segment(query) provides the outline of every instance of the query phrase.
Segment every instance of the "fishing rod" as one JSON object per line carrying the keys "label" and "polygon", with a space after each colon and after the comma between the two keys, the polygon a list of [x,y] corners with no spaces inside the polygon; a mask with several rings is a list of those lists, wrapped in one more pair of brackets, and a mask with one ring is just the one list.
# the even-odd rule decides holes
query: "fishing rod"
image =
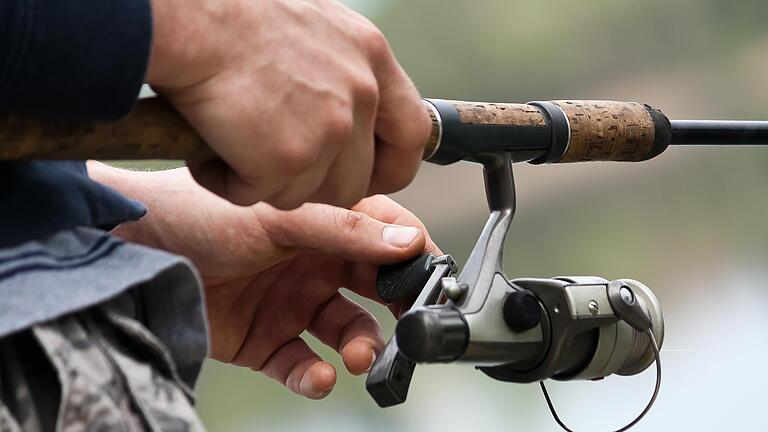
{"label": "fishing rod", "polygon": [[[443,166],[464,160],[482,163],[490,215],[461,272],[451,256],[423,255],[407,262],[379,267],[376,290],[383,302],[413,304],[399,319],[394,333],[370,369],[365,388],[380,407],[404,404],[417,363],[460,363],[472,365],[495,380],[518,383],[539,383],[554,420],[565,430],[571,431],[557,414],[544,380],[599,380],[612,374],[634,376],[656,363],[656,381],[651,398],[639,415],[618,431],[630,429],[648,413],[661,389],[661,348],[664,338],[664,321],[661,305],[651,289],[639,281],[628,279],[609,280],[592,276],[563,276],[551,278],[507,278],[502,265],[505,241],[517,207],[513,165],[516,161],[536,164],[590,161],[645,161],[660,155],[671,145],[768,145],[768,121],[671,121],[657,108],[633,102],[591,101],[549,101],[512,104],[425,99],[424,104],[433,122],[423,159]],[[88,123],[40,120],[21,115],[0,115],[0,159],[194,159],[214,156],[191,126],[161,98],[141,100],[131,114],[117,123]]]}
{"label": "fishing rod", "polygon": [[[432,119],[432,132],[425,148],[424,160],[444,165],[464,160],[477,161],[475,156],[490,152],[510,152],[513,162],[556,163],[603,160],[636,162],[659,156],[669,145],[768,145],[768,121],[737,121],[669,120],[659,109],[633,102],[591,101],[554,101],[523,104],[472,102],[425,99],[424,103]],[[0,114],[0,160],[57,159],[98,159],[121,160],[162,159],[190,159],[212,155],[201,136],[162,98],[148,98],[140,100],[128,116],[117,122],[88,122],[48,120],[17,114]]]}

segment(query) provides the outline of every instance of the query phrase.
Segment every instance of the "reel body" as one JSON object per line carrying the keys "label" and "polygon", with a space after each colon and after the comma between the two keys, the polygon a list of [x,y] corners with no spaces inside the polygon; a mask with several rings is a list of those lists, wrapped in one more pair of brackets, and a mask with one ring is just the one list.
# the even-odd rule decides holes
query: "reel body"
{"label": "reel body", "polygon": [[458,267],[450,256],[422,256],[410,262],[381,268],[377,282],[380,295],[389,303],[415,300],[410,310],[400,317],[395,332],[369,373],[365,387],[381,407],[397,405],[405,401],[413,372],[417,363],[463,363],[473,365],[490,377],[502,381],[520,383],[540,382],[547,379],[566,380],[582,379],[597,380],[612,374],[635,375],[649,367],[658,356],[658,348],[664,337],[663,315],[658,300],[648,287],[637,281],[626,279],[610,281],[597,277],[520,278],[509,280],[502,269],[503,247],[515,210],[515,194],[511,156],[507,153],[482,155],[490,216],[462,272],[457,277]]}

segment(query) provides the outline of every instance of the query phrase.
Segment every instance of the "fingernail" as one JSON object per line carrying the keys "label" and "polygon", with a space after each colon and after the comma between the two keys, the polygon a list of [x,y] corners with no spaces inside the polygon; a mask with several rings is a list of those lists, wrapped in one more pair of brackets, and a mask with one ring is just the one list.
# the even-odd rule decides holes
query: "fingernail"
{"label": "fingernail", "polygon": [[412,227],[407,227],[395,225],[389,225],[383,229],[383,240],[387,243],[393,246],[403,248],[409,246],[418,235],[420,231],[419,229]]}
{"label": "fingernail", "polygon": [[302,378],[299,385],[301,394],[312,399],[320,399],[324,398],[334,390],[334,385],[324,390],[315,389],[315,384],[309,374],[305,374]]}
{"label": "fingernail", "polygon": [[312,393],[314,389],[313,388],[313,384],[310,377],[308,373],[305,373],[300,381],[299,386],[300,393],[304,395],[308,395]]}
{"label": "fingernail", "polygon": [[372,367],[376,360],[376,355],[375,351],[371,350],[371,360],[370,364],[366,370],[366,373],[370,371]]}

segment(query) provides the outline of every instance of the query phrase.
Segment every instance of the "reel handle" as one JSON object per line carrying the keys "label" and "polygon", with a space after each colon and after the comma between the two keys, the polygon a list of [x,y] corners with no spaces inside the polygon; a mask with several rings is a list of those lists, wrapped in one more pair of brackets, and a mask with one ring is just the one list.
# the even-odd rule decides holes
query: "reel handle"
{"label": "reel handle", "polygon": [[377,292],[380,298],[388,304],[397,303],[401,301],[410,300],[414,299],[421,292],[431,275],[433,270],[432,262],[436,257],[431,254],[425,254],[406,261],[390,265],[384,265],[379,267],[376,283]]}

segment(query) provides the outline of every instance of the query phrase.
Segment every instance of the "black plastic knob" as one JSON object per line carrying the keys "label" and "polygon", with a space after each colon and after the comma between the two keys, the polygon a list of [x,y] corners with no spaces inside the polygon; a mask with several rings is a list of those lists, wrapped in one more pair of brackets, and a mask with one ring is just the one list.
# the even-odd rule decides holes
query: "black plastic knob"
{"label": "black plastic knob", "polygon": [[468,327],[460,312],[452,307],[442,305],[438,306],[424,307],[410,311],[401,317],[396,328],[396,339],[400,352],[408,359],[414,362],[450,362],[461,356],[466,349],[469,333]]}
{"label": "black plastic knob", "polygon": [[503,310],[504,319],[509,328],[517,332],[525,331],[535,327],[540,323],[541,317],[541,311],[538,299],[532,292],[525,290],[517,290],[508,294],[504,301]]}
{"label": "black plastic knob", "polygon": [[409,300],[414,298],[421,292],[432,273],[432,261],[436,256],[428,254],[422,255],[411,260],[391,265],[385,265],[380,267],[378,271],[376,285],[378,295],[385,302],[389,304],[405,300]]}

